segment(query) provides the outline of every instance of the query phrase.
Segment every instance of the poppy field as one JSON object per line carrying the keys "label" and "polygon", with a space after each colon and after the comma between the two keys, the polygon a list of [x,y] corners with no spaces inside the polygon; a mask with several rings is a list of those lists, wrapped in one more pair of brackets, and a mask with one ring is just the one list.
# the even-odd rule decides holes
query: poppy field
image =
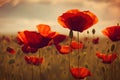
{"label": "poppy field", "polygon": [[[76,80],[72,75],[70,72],[69,67],[69,58],[68,60],[69,54],[65,55],[59,53],[56,49],[54,45],[42,48],[43,49],[39,49],[36,53],[31,53],[27,54],[22,51],[16,40],[16,36],[12,35],[0,35],[0,40],[1,38],[0,45],[0,80],[41,80],[69,80]],[[119,54],[119,43],[113,42],[111,41],[107,38],[99,38],[99,43],[97,44],[95,44],[91,41],[97,36],[92,36],[94,37],[90,37],[80,38],[83,42],[85,44],[84,48],[80,49],[79,54],[77,52],[77,50],[76,50],[69,55],[71,56],[70,63],[70,67],[77,67],[79,63],[79,67],[84,67],[89,69],[92,75],[85,78],[83,79],[86,80],[119,80],[120,68],[120,58],[118,57],[117,56],[116,60],[111,63],[107,64],[105,64],[96,56],[96,52],[99,51],[105,53],[109,53],[116,52],[118,56]],[[44,58],[44,59],[41,65],[33,65],[29,64],[25,61],[24,56],[35,56],[39,57],[40,56]],[[15,54],[9,53],[7,50],[8,47],[14,48]],[[63,44],[65,44],[64,42]]]}
{"label": "poppy field", "polygon": [[[65,12],[60,15],[57,19],[60,26],[64,28],[69,30],[69,34],[65,34],[57,32],[53,30],[51,30],[51,26],[47,24],[37,24],[36,23],[35,28],[37,28],[37,31],[30,31],[28,30],[20,31],[15,35],[6,35],[0,34],[0,80],[119,80],[120,68],[120,56],[119,52],[120,48],[120,41],[119,43],[120,37],[120,28],[119,24],[115,25],[111,25],[100,32],[104,35],[102,36],[97,36],[96,34],[97,30],[94,28],[90,30],[91,27],[99,22],[98,18],[95,14],[90,11],[80,11],[77,9],[73,9]],[[88,35],[83,35],[86,34]]]}

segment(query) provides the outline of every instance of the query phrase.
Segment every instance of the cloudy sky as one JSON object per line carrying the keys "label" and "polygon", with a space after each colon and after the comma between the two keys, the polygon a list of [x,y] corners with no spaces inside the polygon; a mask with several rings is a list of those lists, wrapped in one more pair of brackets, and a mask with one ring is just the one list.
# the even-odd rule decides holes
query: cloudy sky
{"label": "cloudy sky", "polygon": [[53,30],[63,33],[67,33],[68,35],[68,29],[65,29],[60,26],[57,21],[57,17],[68,10],[73,9],[78,9],[82,11],[88,10],[92,12],[98,16],[99,22],[93,26],[93,27],[88,30],[90,30],[93,28],[95,28],[97,32],[97,34],[101,34],[101,30],[108,26],[117,25],[115,24],[120,23],[120,0],[0,0],[0,33],[4,34],[5,33],[17,33],[18,31],[22,31],[26,29],[27,30],[37,30],[35,26],[39,24],[46,24],[50,25],[53,31],[55,31]]}

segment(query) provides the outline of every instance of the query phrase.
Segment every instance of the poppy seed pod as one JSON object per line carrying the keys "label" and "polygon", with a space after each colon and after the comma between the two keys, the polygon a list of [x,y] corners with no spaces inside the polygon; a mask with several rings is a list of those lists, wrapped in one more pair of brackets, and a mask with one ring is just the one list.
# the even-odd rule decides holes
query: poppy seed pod
{"label": "poppy seed pod", "polygon": [[112,43],[111,50],[112,51],[114,51],[115,47],[114,43],[113,45]]}
{"label": "poppy seed pod", "polygon": [[74,31],[70,30],[69,35],[69,36],[72,40],[73,36],[73,32]]}
{"label": "poppy seed pod", "polygon": [[94,35],[96,31],[94,30],[96,29],[92,29],[92,34]]}

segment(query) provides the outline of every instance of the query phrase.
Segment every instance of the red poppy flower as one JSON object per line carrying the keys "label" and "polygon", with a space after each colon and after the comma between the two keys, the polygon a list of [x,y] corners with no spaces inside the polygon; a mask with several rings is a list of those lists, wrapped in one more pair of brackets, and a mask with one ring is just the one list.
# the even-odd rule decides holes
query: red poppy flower
{"label": "red poppy flower", "polygon": [[7,53],[8,52],[11,54],[16,54],[15,50],[13,48],[9,47],[7,47],[6,51],[7,49]]}
{"label": "red poppy flower", "polygon": [[52,38],[54,37],[59,33],[51,31],[51,29],[49,25],[44,24],[40,24],[36,26],[38,27],[37,28],[39,32],[42,36]]}
{"label": "red poppy flower", "polygon": [[92,40],[93,44],[98,44],[99,42],[99,38],[97,38],[99,37],[95,38]]}
{"label": "red poppy flower", "polygon": [[88,76],[91,76],[91,72],[86,68],[71,68],[70,71],[73,77],[77,79],[83,79]]}
{"label": "red poppy flower", "polygon": [[30,56],[25,56],[24,58],[28,64],[38,65],[42,64],[43,60],[43,57],[39,58],[40,57]]}
{"label": "red poppy flower", "polygon": [[102,59],[102,62],[108,64],[112,63],[117,57],[117,54],[113,53],[115,54],[107,54],[99,53],[100,52],[96,53],[96,56],[101,59]]}
{"label": "red poppy flower", "polygon": [[119,41],[120,39],[120,26],[110,26],[112,27],[108,27],[103,30],[102,33],[110,39],[110,40],[115,41]]}
{"label": "red poppy flower", "polygon": [[92,12],[88,11],[80,11],[76,9],[72,9],[74,10],[70,10],[66,12],[60,16],[59,15],[58,20],[59,24],[60,24],[65,28],[69,28],[71,30],[82,32],[87,29],[91,27],[93,25],[98,22],[98,17],[97,19],[96,14],[95,16]]}
{"label": "red poppy flower", "polygon": [[[45,37],[36,32],[33,32],[33,31],[23,31],[23,32],[20,32],[18,33],[18,38],[19,38],[19,40],[23,43],[23,45],[28,46],[25,48],[29,50],[31,48],[31,49],[37,49],[37,48],[41,48],[47,46],[50,40],[51,40],[51,38]],[[29,49],[28,48],[29,48]]]}
{"label": "red poppy flower", "polygon": [[72,50],[70,46],[66,45],[60,46],[62,45],[56,45],[56,49],[58,50],[60,54],[70,54],[68,53],[72,52]]}
{"label": "red poppy flower", "polygon": [[83,45],[82,43],[75,42],[77,41],[72,41],[70,45],[72,49],[80,49],[84,46]]}
{"label": "red poppy flower", "polygon": [[37,28],[39,32],[42,36],[52,38],[54,40],[49,43],[50,44],[55,44],[56,45],[65,40],[67,37],[66,35],[60,34],[57,32],[55,32],[51,31],[51,29],[49,25],[44,24],[41,24],[37,25]]}

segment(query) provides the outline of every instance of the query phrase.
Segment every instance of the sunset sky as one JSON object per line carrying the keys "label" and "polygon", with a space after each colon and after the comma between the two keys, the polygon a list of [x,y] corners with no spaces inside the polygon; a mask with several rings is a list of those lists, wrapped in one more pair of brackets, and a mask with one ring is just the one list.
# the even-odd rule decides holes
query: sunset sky
{"label": "sunset sky", "polygon": [[101,30],[105,28],[106,27],[110,26],[115,25],[118,23],[120,23],[120,0],[0,0],[0,33],[4,34],[5,33],[15,33],[15,35],[18,31],[29,30],[37,30],[36,27],[36,25],[41,24],[46,24],[50,25],[53,31],[57,31],[63,33],[67,33],[68,35],[68,29],[65,29],[59,25],[57,21],[57,17],[68,10],[73,9],[79,9],[80,11],[84,11],[88,10],[92,12],[98,16],[99,22],[93,26],[90,30],[93,28],[95,28],[97,32],[97,34],[101,34]]}

